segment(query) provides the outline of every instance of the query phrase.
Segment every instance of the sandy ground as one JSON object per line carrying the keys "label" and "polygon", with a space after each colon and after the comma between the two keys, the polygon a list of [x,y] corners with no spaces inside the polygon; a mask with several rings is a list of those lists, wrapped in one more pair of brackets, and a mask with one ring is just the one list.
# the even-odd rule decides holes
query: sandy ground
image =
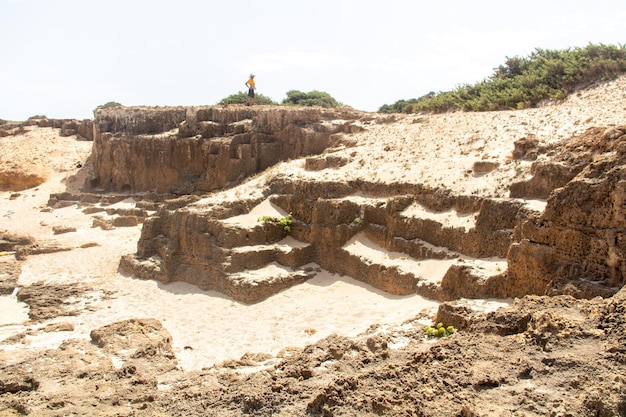
{"label": "sandy ground", "polygon": [[[117,267],[121,256],[135,252],[141,226],[105,230],[93,226],[93,217],[102,213],[87,215],[77,205],[51,210],[46,203],[51,193],[79,189],[84,178],[75,177],[77,161],[86,162],[92,143],[58,136],[52,129],[36,128],[22,135],[0,138],[0,168],[20,169],[45,175],[49,179],[38,187],[18,192],[0,192],[0,231],[32,236],[41,244],[56,244],[74,247],[69,251],[31,256],[23,263],[18,285],[26,286],[36,282],[88,284],[94,289],[85,300],[81,315],[51,320],[73,323],[75,331],[50,333],[37,331],[50,322],[35,324],[27,322],[27,308],[16,300],[15,295],[0,297],[0,340],[28,330],[27,348],[56,347],[67,338],[88,338],[91,330],[116,321],[132,318],[157,318],[173,336],[173,346],[181,367],[186,370],[200,369],[251,352],[277,353],[289,347],[302,347],[334,333],[349,336],[357,335],[372,325],[398,324],[419,314],[434,315],[438,304],[418,296],[393,296],[349,278],[337,276],[323,270],[307,282],[282,292],[258,304],[244,305],[215,292],[206,292],[186,283],[164,283],[142,280],[121,274]],[[324,180],[363,178],[391,181],[410,176],[413,181],[471,194],[505,197],[510,180],[528,175],[528,166],[510,163],[514,141],[531,134],[547,144],[582,132],[590,127],[621,124],[626,106],[626,76],[595,90],[585,91],[571,97],[556,108],[509,112],[404,117],[405,123],[368,126],[365,132],[355,135],[356,146],[338,150],[351,158],[344,168],[316,172],[306,171],[302,160],[286,162],[228,192],[214,194],[196,203],[197,207],[255,193],[269,176],[276,174]],[[405,255],[387,252],[358,234],[345,248],[352,253],[421,273],[434,281],[439,280],[451,261],[417,261]],[[456,227],[471,228],[475,218],[454,212],[431,214],[421,207],[413,206],[404,211],[406,216],[432,217]],[[278,209],[265,202],[249,214],[224,221],[254,225],[260,215],[285,215]],[[498,169],[486,175],[470,175],[472,165],[479,160],[490,160],[500,164]],[[506,300],[476,300],[476,308],[491,309],[506,304]],[[496,270],[507,267],[503,259],[480,260],[485,269]],[[54,226],[76,227],[76,232],[53,234]],[[290,247],[301,243],[291,239],[280,243]],[[617,108],[603,109],[604,98]],[[132,207],[135,201],[127,200],[118,205]],[[529,202],[540,209],[546,202]],[[17,346],[0,344],[0,349],[11,349]],[[13,255],[4,253],[0,262]]]}

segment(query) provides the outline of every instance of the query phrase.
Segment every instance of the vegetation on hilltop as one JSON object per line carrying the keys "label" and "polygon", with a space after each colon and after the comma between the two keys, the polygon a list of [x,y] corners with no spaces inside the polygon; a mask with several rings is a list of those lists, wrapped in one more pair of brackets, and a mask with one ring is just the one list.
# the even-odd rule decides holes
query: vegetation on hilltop
{"label": "vegetation on hilltop", "polygon": [[379,113],[413,113],[424,112],[439,113],[458,110],[469,111],[487,111],[532,108],[545,100],[561,100],[579,88],[588,86],[596,82],[611,80],[626,72],[626,47],[622,45],[589,44],[587,47],[562,50],[537,49],[527,57],[507,57],[504,65],[500,65],[489,78],[471,85],[461,85],[452,91],[436,93],[432,92],[417,99],[399,100],[393,104],[380,106]]}
{"label": "vegetation on hilltop", "polygon": [[[242,104],[248,104],[248,97],[247,92],[238,92],[227,97],[221,100],[217,105]],[[255,104],[266,105],[277,105],[278,103],[274,101],[270,98],[261,94],[256,93],[254,98]]]}
{"label": "vegetation on hilltop", "polygon": [[[339,107],[341,104],[329,94],[325,92],[315,90],[310,92],[303,92],[296,90],[291,90],[286,93],[287,97],[279,105],[294,106],[319,106],[327,108]],[[248,104],[248,97],[246,92],[240,92],[222,99],[217,105],[238,104]],[[278,105],[278,103],[267,97],[257,93],[255,96],[255,104],[264,105]]]}
{"label": "vegetation on hilltop", "polygon": [[[598,82],[611,80],[626,72],[626,45],[589,44],[585,47],[568,48],[564,50],[536,49],[527,57],[506,57],[505,63],[495,68],[492,75],[478,83],[460,85],[450,92],[431,92],[419,98],[397,100],[394,104],[385,104],[377,110],[382,113],[441,113],[451,111],[489,111],[531,108],[546,100],[560,100],[577,90]],[[315,90],[308,92],[289,90],[280,105],[288,106],[318,106],[326,108],[333,108],[343,105],[326,92]],[[247,92],[238,92],[219,101],[217,105],[240,104],[248,104]],[[256,93],[255,104],[262,105],[279,105],[272,98]],[[112,101],[97,107],[106,108],[119,106],[122,104]]]}
{"label": "vegetation on hilltop", "polygon": [[97,107],[99,109],[104,109],[108,108],[121,107],[122,105],[121,103],[114,101],[110,101],[106,103]]}
{"label": "vegetation on hilltop", "polygon": [[320,106],[326,108],[332,108],[340,106],[341,104],[329,94],[325,92],[314,90],[307,93],[296,90],[291,90],[287,92],[287,98],[284,99],[281,104],[283,105],[306,106]]}

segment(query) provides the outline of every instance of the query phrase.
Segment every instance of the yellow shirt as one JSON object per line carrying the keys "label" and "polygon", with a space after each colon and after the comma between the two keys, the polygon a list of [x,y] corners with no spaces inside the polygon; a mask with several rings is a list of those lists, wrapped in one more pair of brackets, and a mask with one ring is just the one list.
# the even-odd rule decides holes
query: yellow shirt
{"label": "yellow shirt", "polygon": [[246,82],[246,85],[250,86],[249,87],[249,88],[254,89],[255,87],[255,82],[253,78],[251,78]]}

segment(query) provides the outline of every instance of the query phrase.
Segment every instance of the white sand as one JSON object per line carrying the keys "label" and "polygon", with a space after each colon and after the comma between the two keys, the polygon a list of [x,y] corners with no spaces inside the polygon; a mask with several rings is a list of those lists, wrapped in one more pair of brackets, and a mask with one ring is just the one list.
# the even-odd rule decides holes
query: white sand
{"label": "white sand", "polygon": [[343,248],[350,253],[359,257],[371,263],[375,263],[391,267],[396,267],[401,271],[407,273],[411,273],[428,281],[439,283],[451,265],[455,263],[456,259],[434,259],[418,260],[411,257],[404,253],[389,251],[367,239],[361,232],[347,242]]}
{"label": "white sand", "polygon": [[275,218],[279,218],[287,215],[287,213],[279,207],[269,201],[269,199],[266,199],[258,205],[253,208],[249,213],[236,216],[222,220],[223,223],[236,225],[247,228],[251,228],[259,224],[262,216],[267,216]]}
{"label": "white sand", "polygon": [[28,306],[24,303],[17,300],[16,290],[13,294],[0,296],[0,310],[3,314],[0,314],[0,340],[4,337],[2,332],[7,326],[23,324],[28,320]]}
{"label": "white sand", "polygon": [[457,210],[450,210],[442,212],[434,212],[425,208],[417,203],[415,203],[405,209],[402,213],[403,216],[430,220],[452,228],[461,228],[467,231],[471,229],[475,226],[476,215],[475,213],[465,214],[460,214],[455,211]]}

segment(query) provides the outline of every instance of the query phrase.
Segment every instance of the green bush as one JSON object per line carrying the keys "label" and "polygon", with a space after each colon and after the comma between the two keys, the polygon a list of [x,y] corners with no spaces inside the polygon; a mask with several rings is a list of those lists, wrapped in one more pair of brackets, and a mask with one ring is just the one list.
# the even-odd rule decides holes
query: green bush
{"label": "green bush", "polygon": [[[248,97],[247,92],[238,92],[227,97],[221,100],[217,105],[242,104],[248,104]],[[274,101],[270,98],[261,94],[255,94],[254,103],[260,105],[278,105],[278,103]]]}
{"label": "green bush", "polygon": [[[295,90],[287,91],[287,97],[279,105],[294,106],[320,106],[326,108],[333,108],[343,105],[326,92],[312,91],[307,93]],[[240,92],[229,96],[221,100],[217,105],[242,104],[248,104],[248,97],[247,92]],[[266,105],[278,105],[278,103],[269,98],[261,94],[256,94],[254,102],[255,104]]]}
{"label": "green bush", "polygon": [[111,101],[99,106],[96,107],[99,108],[106,108],[119,107],[123,105],[119,103],[114,101]]}
{"label": "green bush", "polygon": [[320,106],[326,108],[332,108],[340,106],[342,105],[328,93],[315,90],[307,93],[296,90],[291,90],[286,93],[287,97],[282,101],[281,105],[306,106]]}
{"label": "green bush", "polygon": [[614,79],[626,72],[626,47],[622,45],[617,46],[590,44],[586,47],[561,50],[536,49],[529,57],[507,57],[504,65],[500,65],[489,78],[471,85],[462,85],[450,92],[431,93],[418,99],[400,100],[393,104],[380,106],[379,113],[415,113],[420,112],[439,113],[458,110],[469,111],[486,111],[529,108],[534,107],[544,100],[562,100],[577,89],[586,87],[596,82]]}

